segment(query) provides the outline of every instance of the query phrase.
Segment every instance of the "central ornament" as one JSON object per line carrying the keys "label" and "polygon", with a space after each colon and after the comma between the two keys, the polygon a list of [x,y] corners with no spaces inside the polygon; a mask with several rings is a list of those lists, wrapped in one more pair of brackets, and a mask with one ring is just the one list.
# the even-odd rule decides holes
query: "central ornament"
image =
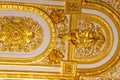
{"label": "central ornament", "polygon": [[68,40],[74,45],[75,49],[75,54],[78,58],[78,56],[81,57],[92,57],[96,55],[101,52],[104,46],[105,40],[104,32],[102,31],[100,26],[94,23],[90,23],[86,21],[84,22],[79,23],[79,26],[78,24],[77,29],[71,30],[69,33],[65,34],[67,33],[63,34],[59,34],[59,38],[66,39]]}
{"label": "central ornament", "polygon": [[9,50],[7,51],[17,52],[26,51],[24,52],[29,52],[37,48],[42,43],[43,35],[42,30],[40,26],[37,22],[30,18],[16,17],[2,17],[0,18],[4,21],[2,23],[1,21],[0,32],[0,36],[1,34],[0,40],[1,44],[0,42],[1,46],[0,44],[0,50],[4,51]]}
{"label": "central ornament", "polygon": [[101,52],[104,46],[105,40],[104,32],[103,31],[99,25],[95,23],[84,21],[85,22],[79,22],[78,26],[76,27],[79,29],[71,31],[70,34],[71,39],[70,40],[73,44],[75,47],[75,55],[81,57],[91,57],[95,56]]}
{"label": "central ornament", "polygon": [[12,38],[16,40],[20,39],[20,33],[18,31],[14,31],[12,34]]}

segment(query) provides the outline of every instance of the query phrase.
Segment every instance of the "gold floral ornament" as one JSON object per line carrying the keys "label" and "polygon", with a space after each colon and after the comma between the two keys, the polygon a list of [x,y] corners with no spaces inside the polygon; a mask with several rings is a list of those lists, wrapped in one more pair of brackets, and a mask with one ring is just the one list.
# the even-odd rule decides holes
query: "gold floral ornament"
{"label": "gold floral ornament", "polygon": [[103,31],[101,30],[100,26],[93,23],[88,22],[84,21],[86,22],[82,22],[78,25],[78,29],[76,30],[74,30],[69,33],[70,35],[70,40],[74,45],[76,47],[75,51],[78,55],[79,53],[79,56],[84,57],[89,57],[87,56],[91,57],[94,56],[100,52],[105,42],[105,39]]}
{"label": "gold floral ornament", "polygon": [[62,52],[58,49],[53,49],[49,55],[48,54],[48,59],[49,59],[51,63],[57,63],[55,64],[60,63],[64,56],[63,56]]}
{"label": "gold floral ornament", "polygon": [[42,42],[43,38],[43,33],[41,28],[39,24],[31,18],[23,17],[22,17],[7,16],[3,17],[0,17],[0,22],[1,20],[0,27],[0,50],[3,51],[19,52],[29,52],[36,49]]}
{"label": "gold floral ornament", "polygon": [[81,57],[91,57],[97,55],[102,49],[105,42],[105,38],[104,34],[99,25],[94,25],[96,24],[90,23],[85,21],[85,22],[80,23],[77,27],[77,29],[72,30],[69,32],[65,34],[59,34],[59,37],[63,39],[68,39],[75,47],[75,54],[78,58],[78,56]]}
{"label": "gold floral ornament", "polygon": [[53,10],[50,14],[50,15],[56,25],[57,24],[63,22],[66,20],[66,16],[65,15],[64,10],[59,9],[57,10]]}
{"label": "gold floral ornament", "polygon": [[68,48],[64,45],[66,45],[66,41],[60,38],[59,37],[58,35],[62,33],[63,34],[67,32],[68,32],[68,28],[67,24],[68,26],[68,21],[67,17],[64,12],[64,9],[59,9],[55,10],[51,10],[49,15],[53,21],[55,25],[57,38],[56,39],[56,44],[52,51],[50,53],[47,57],[47,61],[49,65],[49,63],[52,64],[50,63],[55,64],[60,64],[63,59],[65,54],[66,54],[66,50],[68,50],[65,48]]}

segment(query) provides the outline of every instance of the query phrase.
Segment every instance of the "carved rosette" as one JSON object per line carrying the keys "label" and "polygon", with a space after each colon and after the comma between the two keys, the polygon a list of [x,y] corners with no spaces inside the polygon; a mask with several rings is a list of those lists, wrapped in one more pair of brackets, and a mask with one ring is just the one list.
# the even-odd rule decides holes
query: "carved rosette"
{"label": "carved rosette", "polygon": [[0,50],[3,51],[18,52],[30,52],[34,50],[41,45],[41,44],[43,40],[43,31],[39,23],[35,21],[31,18],[23,17],[6,16],[4,17],[0,17],[0,36],[1,34],[0,39]]}

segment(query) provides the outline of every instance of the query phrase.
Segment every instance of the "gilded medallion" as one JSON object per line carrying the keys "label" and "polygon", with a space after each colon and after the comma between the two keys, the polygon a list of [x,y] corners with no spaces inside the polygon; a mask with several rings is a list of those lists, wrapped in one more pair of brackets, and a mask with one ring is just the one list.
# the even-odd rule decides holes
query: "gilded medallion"
{"label": "gilded medallion", "polygon": [[[1,15],[0,20],[1,20],[0,33],[1,37],[0,42],[0,52],[1,52],[0,56],[1,62],[5,62],[4,61],[8,63],[11,62],[17,62],[18,64],[25,63],[33,62],[43,58],[44,57],[48,55],[54,46],[55,44],[55,37],[56,37],[54,25],[50,18],[46,13],[39,9],[33,7],[21,5],[22,6],[14,5],[5,5],[3,4],[0,8]],[[7,10],[11,9],[11,11],[7,11]],[[9,14],[6,13],[10,12],[9,13]],[[2,10],[3,9],[5,10]]]}
{"label": "gilded medallion", "polygon": [[3,51],[18,52],[29,52],[37,48],[38,47],[39,47],[43,40],[43,31],[41,27],[38,22],[34,21],[32,18],[22,17],[6,16],[5,17],[1,17],[0,21],[1,19],[0,36],[1,34],[0,40],[1,44],[0,42],[1,45],[0,50]]}

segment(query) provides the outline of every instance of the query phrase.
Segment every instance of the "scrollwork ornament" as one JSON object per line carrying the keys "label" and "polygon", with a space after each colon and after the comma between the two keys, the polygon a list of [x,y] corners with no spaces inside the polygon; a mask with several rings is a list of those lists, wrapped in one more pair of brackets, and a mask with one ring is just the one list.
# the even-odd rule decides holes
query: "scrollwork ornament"
{"label": "scrollwork ornament", "polygon": [[51,10],[50,14],[49,14],[53,21],[53,22],[55,25],[57,37],[56,44],[55,48],[51,51],[50,55],[48,55],[48,59],[50,63],[57,64],[59,63],[60,65],[60,59],[61,61],[66,54],[67,44],[66,42],[68,41],[63,40],[65,39],[60,38],[59,34],[63,34],[68,32],[68,20],[66,15],[65,14],[64,10],[62,9],[53,10],[55,9]]}

